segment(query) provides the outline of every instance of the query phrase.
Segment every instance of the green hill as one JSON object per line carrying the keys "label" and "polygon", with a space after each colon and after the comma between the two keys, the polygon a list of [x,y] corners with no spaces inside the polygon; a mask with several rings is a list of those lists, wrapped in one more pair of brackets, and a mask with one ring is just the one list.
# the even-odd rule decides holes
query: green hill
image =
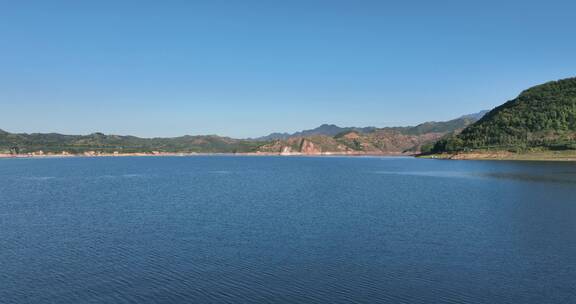
{"label": "green hill", "polygon": [[9,153],[16,149],[20,153],[28,153],[41,151],[45,153],[57,153],[66,152],[72,154],[78,154],[90,151],[97,151],[103,153],[151,153],[155,151],[167,153],[232,153],[255,152],[262,143],[209,135],[205,136],[186,136],[171,138],[141,138],[133,136],[106,135],[101,133],[95,133],[88,135],[65,135],[53,133],[14,134],[0,131],[0,153]]}
{"label": "green hill", "polygon": [[507,102],[491,111],[478,121],[466,128],[459,134],[445,138],[437,142],[432,149],[431,153],[448,153],[468,151],[495,150],[518,152],[522,152],[538,150],[571,150],[576,149],[576,78],[571,78],[550,82],[533,87],[523,92],[516,98]]}

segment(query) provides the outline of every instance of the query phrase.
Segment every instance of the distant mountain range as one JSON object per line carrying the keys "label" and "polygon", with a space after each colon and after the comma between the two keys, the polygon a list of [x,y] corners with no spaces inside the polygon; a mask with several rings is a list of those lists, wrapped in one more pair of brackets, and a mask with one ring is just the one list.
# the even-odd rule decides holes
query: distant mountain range
{"label": "distant mountain range", "polygon": [[86,154],[90,155],[105,154],[124,154],[139,153],[150,154],[173,153],[258,153],[281,154],[323,154],[327,153],[348,154],[381,154],[418,152],[423,145],[430,144],[448,134],[456,133],[477,120],[486,112],[480,112],[444,122],[428,122],[412,127],[399,127],[385,128],[367,127],[363,128],[349,127],[345,128],[326,124],[314,129],[291,134],[277,133],[256,139],[236,139],[212,135],[200,136],[186,136],[171,138],[142,138],[130,136],[107,135],[100,133],[85,135],[65,135],[54,133],[15,134],[0,130],[0,154]]}
{"label": "distant mountain range", "polygon": [[153,153],[157,152],[170,153],[237,153],[254,152],[262,144],[257,142],[210,135],[204,136],[186,136],[171,138],[142,138],[130,136],[107,135],[100,133],[95,133],[88,135],[65,135],[54,133],[15,134],[2,131],[0,135],[0,153],[15,153],[64,154],[103,153]]}
{"label": "distant mountain range", "polygon": [[316,128],[293,133],[274,133],[261,137],[255,139],[260,141],[279,140],[283,140],[288,139],[292,137],[304,137],[308,136],[319,135],[334,136],[340,133],[347,131],[356,131],[361,133],[365,133],[373,131],[377,128],[373,127],[366,127],[362,128],[352,127],[340,127],[336,125],[332,124],[323,124]]}
{"label": "distant mountain range", "polygon": [[[488,111],[484,111],[463,116],[453,120],[442,122],[426,122],[416,126],[377,128],[373,127],[361,128],[353,127],[343,128],[333,125],[323,125],[315,129],[285,135],[281,138],[277,138],[258,148],[262,152],[288,154],[296,153],[307,154],[335,153],[342,154],[391,154],[414,153],[419,152],[422,146],[431,144],[447,135],[457,133],[483,116]],[[268,138],[274,138],[271,133]]]}
{"label": "distant mountain range", "polygon": [[[293,133],[272,133],[266,136],[255,138],[255,140],[263,141],[276,140],[284,140],[296,137],[304,137],[317,135],[334,136],[344,132],[354,131],[360,133],[370,133],[380,129],[375,127],[342,127],[332,124],[323,124],[316,128]],[[398,130],[413,129],[413,133],[432,132],[436,131],[441,132],[445,132],[448,130],[456,129],[463,126],[464,121],[477,121],[490,111],[485,110],[476,113],[465,115],[453,120],[446,122],[426,122],[414,127],[400,127],[380,128],[381,129]]]}

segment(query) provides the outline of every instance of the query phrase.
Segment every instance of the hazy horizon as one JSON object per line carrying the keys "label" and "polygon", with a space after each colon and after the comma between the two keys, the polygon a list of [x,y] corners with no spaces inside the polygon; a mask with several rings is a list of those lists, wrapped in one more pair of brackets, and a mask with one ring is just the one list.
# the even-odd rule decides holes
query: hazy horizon
{"label": "hazy horizon", "polygon": [[296,132],[326,123],[340,126],[381,127],[414,125],[427,121],[443,121],[495,107],[513,98],[530,86],[576,75],[576,42],[572,38],[572,17],[576,4],[568,1],[537,2],[521,1],[466,3],[451,1],[402,4],[377,1],[298,1],[272,3],[265,1],[220,1],[200,2],[174,1],[169,4],[137,1],[82,3],[71,1],[28,1],[4,3],[0,12],[2,47],[0,51],[0,129],[16,133],[55,132],[65,134],[88,134],[96,132],[144,137],[166,137],[213,134],[238,138],[260,137],[275,132]]}

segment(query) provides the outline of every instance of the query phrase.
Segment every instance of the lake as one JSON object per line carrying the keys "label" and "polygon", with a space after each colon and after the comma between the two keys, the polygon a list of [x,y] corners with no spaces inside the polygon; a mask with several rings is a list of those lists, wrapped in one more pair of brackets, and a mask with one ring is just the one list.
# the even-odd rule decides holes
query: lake
{"label": "lake", "polygon": [[449,161],[406,158],[367,157],[272,157],[200,156],[196,157],[135,157],[36,159],[0,159],[0,303],[402,303],[518,303],[525,304],[576,303],[576,163],[481,161]]}

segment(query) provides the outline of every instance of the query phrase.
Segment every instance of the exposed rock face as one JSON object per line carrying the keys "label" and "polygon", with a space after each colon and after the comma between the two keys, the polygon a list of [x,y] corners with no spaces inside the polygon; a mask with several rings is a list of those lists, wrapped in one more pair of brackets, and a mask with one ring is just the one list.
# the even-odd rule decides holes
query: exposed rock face
{"label": "exposed rock face", "polygon": [[302,139],[301,147],[300,149],[300,153],[307,154],[321,154],[322,152],[321,148],[314,145],[314,143],[306,139]]}
{"label": "exposed rock face", "polygon": [[264,144],[258,148],[258,152],[269,153],[296,154],[385,154],[419,153],[423,145],[431,144],[448,134],[460,133],[464,128],[483,116],[486,112],[481,112],[476,114],[466,115],[456,119],[444,122],[427,122],[412,127],[366,128],[342,128],[332,125],[324,125],[315,129],[292,134],[282,134],[281,139],[277,139],[269,143]]}
{"label": "exposed rock face", "polygon": [[318,154],[399,154],[411,152],[412,153],[417,152],[423,144],[431,143],[442,137],[445,133],[431,133],[420,135],[406,135],[396,131],[388,130],[382,130],[371,133],[363,134],[352,132],[333,137],[325,136],[320,135],[302,138],[292,138],[285,140],[278,140],[266,145],[260,146],[259,151],[268,153],[293,154],[320,155]]}
{"label": "exposed rock face", "polygon": [[287,146],[283,146],[285,147],[281,147],[281,151],[280,154],[283,155],[288,155],[292,153],[292,151],[291,147]]}

